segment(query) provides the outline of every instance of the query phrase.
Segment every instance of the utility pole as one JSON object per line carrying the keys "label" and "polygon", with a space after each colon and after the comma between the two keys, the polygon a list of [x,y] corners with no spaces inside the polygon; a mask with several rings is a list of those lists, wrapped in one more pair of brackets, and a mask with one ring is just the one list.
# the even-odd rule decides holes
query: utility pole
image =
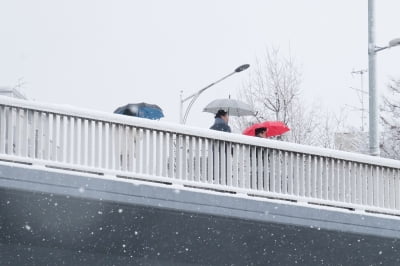
{"label": "utility pole", "polygon": [[369,77],[369,147],[370,155],[376,156],[380,156],[379,137],[378,126],[379,112],[378,95],[376,85],[376,53],[383,50],[396,46],[400,46],[400,38],[393,39],[389,42],[387,46],[381,47],[375,45],[375,11],[374,7],[375,3],[375,0],[368,0],[368,57],[369,65],[368,69]]}
{"label": "utility pole", "polygon": [[369,74],[369,151],[371,155],[376,156],[380,155],[378,134],[378,96],[376,88],[376,71],[375,67],[376,61],[376,56],[375,33],[375,11],[374,7],[375,3],[375,0],[368,0],[368,48],[369,68],[368,66]]}
{"label": "utility pole", "polygon": [[365,112],[366,110],[364,104],[364,95],[367,94],[368,94],[364,89],[363,83],[364,79],[363,75],[369,71],[366,69],[362,69],[356,71],[354,70],[350,73],[353,75],[355,74],[360,75],[360,89],[353,88],[351,88],[358,92],[357,93],[360,101],[361,107],[360,112],[361,110],[361,131],[364,132],[365,118]]}

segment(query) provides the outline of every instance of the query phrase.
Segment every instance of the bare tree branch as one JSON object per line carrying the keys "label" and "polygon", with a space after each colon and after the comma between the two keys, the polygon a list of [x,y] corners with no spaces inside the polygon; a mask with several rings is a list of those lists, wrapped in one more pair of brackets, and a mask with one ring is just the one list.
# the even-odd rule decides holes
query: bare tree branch
{"label": "bare tree branch", "polygon": [[398,80],[391,80],[390,84],[388,84],[388,95],[384,96],[383,99],[381,109],[381,119],[383,130],[381,140],[381,152],[382,156],[391,158],[396,159],[400,159],[400,79]]}

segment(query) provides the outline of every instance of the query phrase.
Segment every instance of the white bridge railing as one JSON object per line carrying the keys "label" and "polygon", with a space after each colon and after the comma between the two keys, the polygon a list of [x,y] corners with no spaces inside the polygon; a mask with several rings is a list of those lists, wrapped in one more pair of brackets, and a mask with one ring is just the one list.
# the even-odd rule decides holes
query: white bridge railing
{"label": "white bridge railing", "polygon": [[57,105],[43,104],[0,96],[0,159],[31,164],[41,164],[49,167],[81,171],[126,178],[137,178],[150,181],[170,183],[208,189],[302,202],[396,215],[400,215],[400,162],[391,160],[288,143],[214,131],[118,115],[96,112]]}

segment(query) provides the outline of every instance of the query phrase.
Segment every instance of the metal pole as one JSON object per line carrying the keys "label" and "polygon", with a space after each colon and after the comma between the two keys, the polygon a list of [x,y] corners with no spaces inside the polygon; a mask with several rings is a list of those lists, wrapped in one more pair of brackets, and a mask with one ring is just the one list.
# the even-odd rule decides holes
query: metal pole
{"label": "metal pole", "polygon": [[368,0],[368,49],[369,67],[368,71],[369,75],[369,149],[370,155],[379,156],[380,152],[379,148],[378,129],[378,101],[376,85],[376,71],[375,66],[376,62],[375,37],[375,23],[374,4],[375,0]]}
{"label": "metal pole", "polygon": [[361,114],[361,121],[362,119],[361,131],[364,132],[365,113],[364,100],[364,93],[363,78],[363,74],[366,72],[362,70],[360,72],[361,85],[360,90],[361,88],[361,109],[362,107]]}
{"label": "metal pole", "polygon": [[180,93],[180,108],[179,113],[180,111],[179,119],[179,123],[182,124],[183,124],[183,90],[181,90]]}

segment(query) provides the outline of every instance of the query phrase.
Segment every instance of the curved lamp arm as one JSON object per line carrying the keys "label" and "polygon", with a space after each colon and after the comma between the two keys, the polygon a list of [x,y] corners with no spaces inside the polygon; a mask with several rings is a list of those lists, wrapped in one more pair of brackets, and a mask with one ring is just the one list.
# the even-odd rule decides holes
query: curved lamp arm
{"label": "curved lamp arm", "polygon": [[190,99],[192,99],[191,100],[186,109],[184,116],[180,118],[180,122],[183,124],[185,124],[189,113],[195,101],[197,100],[201,93],[202,93],[209,88],[216,84],[233,75],[236,73],[242,72],[251,66],[249,64],[245,64],[238,67],[231,73],[212,83],[204,88],[193,94],[180,101],[181,109],[183,104],[183,103]]}
{"label": "curved lamp arm", "polygon": [[187,106],[186,111],[183,118],[182,123],[185,124],[190,110],[195,101],[197,100],[201,93],[197,93],[192,99],[188,105],[188,108]]}

